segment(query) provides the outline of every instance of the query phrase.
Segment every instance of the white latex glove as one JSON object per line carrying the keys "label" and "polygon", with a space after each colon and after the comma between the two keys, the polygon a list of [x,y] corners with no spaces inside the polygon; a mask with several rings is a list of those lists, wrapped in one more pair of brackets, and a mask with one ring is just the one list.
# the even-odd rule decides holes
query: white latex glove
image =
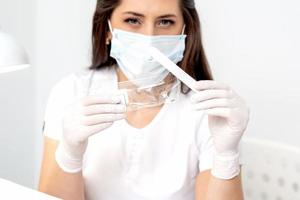
{"label": "white latex glove", "polygon": [[241,138],[247,126],[249,119],[249,110],[244,100],[228,86],[223,83],[212,81],[198,81],[195,87],[199,92],[194,94],[191,99],[193,106],[196,110],[204,110],[208,117],[209,126],[213,139],[216,151],[214,155],[214,163],[211,172],[215,177],[223,179],[231,179],[240,173],[239,160],[239,155],[238,146]]}
{"label": "white latex glove", "polygon": [[79,172],[82,168],[82,159],[88,144],[88,138],[93,135],[111,126],[114,121],[123,119],[125,115],[126,108],[124,104],[120,104],[121,102],[122,96],[118,95],[110,95],[106,95],[98,96],[89,96],[82,99],[76,101],[67,108],[66,107],[65,114],[63,120],[63,134],[59,145],[57,149],[55,157],[58,164],[64,172],[73,173]]}

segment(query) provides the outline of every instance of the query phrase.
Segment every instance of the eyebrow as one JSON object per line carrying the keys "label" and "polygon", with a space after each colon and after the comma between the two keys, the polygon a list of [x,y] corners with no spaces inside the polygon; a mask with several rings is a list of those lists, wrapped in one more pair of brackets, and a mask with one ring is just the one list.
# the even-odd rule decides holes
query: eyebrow
{"label": "eyebrow", "polygon": [[[125,14],[131,14],[135,16],[141,17],[145,17],[146,16],[140,13],[129,11],[126,12],[122,13]],[[178,17],[174,14],[166,14],[158,17],[159,18],[163,18],[174,17]]]}

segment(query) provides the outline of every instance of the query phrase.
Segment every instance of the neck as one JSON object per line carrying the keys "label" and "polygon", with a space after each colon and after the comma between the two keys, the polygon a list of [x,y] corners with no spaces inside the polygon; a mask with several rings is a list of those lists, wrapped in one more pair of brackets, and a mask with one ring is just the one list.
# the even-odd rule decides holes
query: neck
{"label": "neck", "polygon": [[118,80],[118,82],[127,81],[128,81],[128,79],[125,75],[120,69],[118,66],[116,69]]}

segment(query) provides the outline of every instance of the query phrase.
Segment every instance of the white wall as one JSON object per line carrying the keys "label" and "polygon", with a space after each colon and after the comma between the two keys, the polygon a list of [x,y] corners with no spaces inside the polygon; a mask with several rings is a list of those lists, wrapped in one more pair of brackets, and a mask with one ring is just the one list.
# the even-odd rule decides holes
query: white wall
{"label": "white wall", "polygon": [[[34,73],[34,68],[35,67],[14,73],[4,74],[0,74],[0,177],[8,179],[25,185],[32,186],[34,185],[34,181],[35,171],[34,164],[36,160],[36,154],[35,147],[36,143],[34,126],[35,108]],[[23,44],[28,52],[30,57],[33,58],[35,49],[34,45],[35,43],[34,38],[35,0],[26,0],[26,2],[22,0],[0,0],[0,25],[4,31],[8,32],[15,36],[21,44]]]}
{"label": "white wall", "polygon": [[298,114],[300,110],[300,79],[297,77],[300,72],[300,62],[299,58],[300,48],[300,28],[299,24],[300,12],[300,2],[296,0],[254,0],[250,1],[232,0],[223,1],[215,0],[206,1],[200,0],[197,3],[199,9],[202,22],[207,54],[216,79],[228,83],[242,95],[247,101],[251,109],[251,117],[246,137],[251,136],[279,141],[285,143],[300,146],[300,136],[299,118]]}
{"label": "white wall", "polygon": [[[297,20],[300,16],[298,0],[257,0],[247,1],[229,0],[225,1],[211,0],[207,1],[198,0],[206,51],[216,79],[228,83],[246,99],[251,108],[251,120],[247,132],[247,136],[254,136],[299,145],[300,137],[298,133],[300,128],[297,126],[300,97],[300,80],[296,77],[300,71],[297,66],[300,62],[297,58],[300,46],[299,36],[300,32]],[[15,73],[0,75],[0,107],[1,113],[0,142],[0,177],[4,177],[32,187],[36,187],[42,150],[42,135],[41,130],[45,107],[49,92],[54,83],[66,74],[87,66],[89,62],[91,18],[96,1],[48,0],[0,0],[0,23],[5,30],[13,34],[24,44],[30,55],[33,68]]]}
{"label": "white wall", "polygon": [[26,2],[21,0],[0,0],[0,22],[2,29],[14,35],[25,47],[29,54],[32,67],[31,69],[14,73],[1,75],[0,80],[0,107],[1,113],[6,113],[0,116],[1,121],[0,134],[1,143],[0,148],[0,177],[12,180],[21,184],[36,188],[38,180],[43,143],[42,139],[42,129],[44,113],[47,100],[51,87],[60,79],[67,74],[88,66],[90,62],[89,56],[90,50],[91,20],[96,1],[87,1],[81,0],[75,2],[71,0],[60,1],[58,0],[27,0]]}

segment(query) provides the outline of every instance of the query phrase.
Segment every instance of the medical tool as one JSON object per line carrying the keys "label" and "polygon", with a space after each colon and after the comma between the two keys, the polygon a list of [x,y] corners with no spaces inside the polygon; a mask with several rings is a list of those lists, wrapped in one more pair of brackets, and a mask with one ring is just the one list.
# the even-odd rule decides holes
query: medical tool
{"label": "medical tool", "polygon": [[178,66],[169,59],[155,47],[150,47],[150,52],[153,58],[156,60],[167,69],[175,76],[196,93],[199,92],[195,89],[196,81],[197,80],[195,80]]}

